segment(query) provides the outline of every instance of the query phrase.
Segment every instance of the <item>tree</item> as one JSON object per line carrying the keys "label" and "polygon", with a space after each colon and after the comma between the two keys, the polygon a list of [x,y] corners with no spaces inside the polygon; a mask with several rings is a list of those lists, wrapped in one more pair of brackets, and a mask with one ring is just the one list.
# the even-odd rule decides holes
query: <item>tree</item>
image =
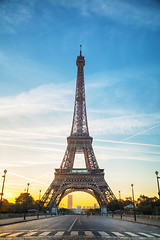
{"label": "tree", "polygon": [[117,199],[115,200],[111,200],[108,204],[107,209],[108,207],[108,211],[110,211],[114,212],[116,210],[123,210],[124,208],[123,200],[119,201]]}
{"label": "tree", "polygon": [[92,215],[90,214],[95,215],[99,215],[101,213],[101,209],[99,208],[94,209],[90,208],[92,209],[86,209],[85,212],[84,210],[85,214],[89,214]]}
{"label": "tree", "polygon": [[15,213],[16,212],[16,208],[14,203],[9,203],[9,208],[8,212],[11,213]]}
{"label": "tree", "polygon": [[132,198],[131,197],[126,197],[124,202],[123,200],[124,203],[124,206],[126,206],[130,204],[133,204]]}
{"label": "tree", "polygon": [[0,207],[0,212],[4,213],[8,212],[9,208],[9,203],[7,199],[3,199],[2,201],[2,205]]}
{"label": "tree", "polygon": [[140,195],[140,196],[137,201],[138,202],[137,207],[137,211],[144,214],[152,214],[154,212],[159,212],[160,210],[160,199],[159,201],[157,197],[152,197],[150,198],[144,195]]}
{"label": "tree", "polygon": [[22,212],[30,210],[28,209],[33,209],[34,207],[35,201],[33,197],[28,193],[21,193],[19,197],[15,199],[15,204],[16,212]]}
{"label": "tree", "polygon": [[74,214],[74,211],[72,209],[64,208],[60,208],[58,212],[59,212],[59,214],[67,215],[68,214]]}

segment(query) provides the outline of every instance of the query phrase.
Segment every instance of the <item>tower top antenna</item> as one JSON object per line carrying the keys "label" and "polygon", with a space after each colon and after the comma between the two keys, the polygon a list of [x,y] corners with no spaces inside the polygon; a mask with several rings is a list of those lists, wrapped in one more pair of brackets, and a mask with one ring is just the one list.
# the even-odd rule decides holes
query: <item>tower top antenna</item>
{"label": "tower top antenna", "polygon": [[82,49],[82,45],[80,45],[80,55],[81,57]]}

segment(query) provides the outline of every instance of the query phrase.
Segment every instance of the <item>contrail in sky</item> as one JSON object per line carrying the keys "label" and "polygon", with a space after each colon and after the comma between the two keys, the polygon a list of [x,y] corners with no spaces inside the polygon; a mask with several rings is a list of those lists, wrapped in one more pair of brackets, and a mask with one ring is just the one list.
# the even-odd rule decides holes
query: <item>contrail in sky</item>
{"label": "contrail in sky", "polygon": [[122,142],[132,138],[145,132],[147,132],[155,128],[160,127],[160,123],[159,125],[154,126],[145,130],[133,135],[122,140],[121,139]]}
{"label": "contrail in sky", "polygon": [[47,137],[56,138],[54,137],[59,138],[64,138],[64,136],[60,135],[56,135],[52,134],[54,135],[49,134],[45,134],[41,133],[40,134],[31,132],[23,131],[12,131],[0,130],[0,134],[7,136],[5,135],[8,134],[15,134],[23,136],[22,135],[22,134],[31,136],[40,137]]}
{"label": "contrail in sky", "polygon": [[10,174],[24,179],[31,181],[36,182],[40,184],[42,184],[48,186],[48,184],[46,184],[43,182],[38,181],[34,179],[23,176],[15,173],[9,172],[7,173]]}
{"label": "contrail in sky", "polygon": [[62,150],[57,148],[56,149],[54,148],[50,148],[36,147],[31,147],[19,145],[9,144],[1,144],[0,142],[0,146],[9,147],[21,148],[25,150],[36,150],[47,151],[51,152],[49,151],[58,152],[62,152]]}
{"label": "contrail in sky", "polygon": [[94,139],[95,141],[104,142],[115,143],[122,144],[137,145],[143,146],[154,147],[158,147],[159,149],[160,145],[146,144],[140,143],[126,142],[122,141],[124,142],[120,141],[118,141],[106,140],[98,139]]}

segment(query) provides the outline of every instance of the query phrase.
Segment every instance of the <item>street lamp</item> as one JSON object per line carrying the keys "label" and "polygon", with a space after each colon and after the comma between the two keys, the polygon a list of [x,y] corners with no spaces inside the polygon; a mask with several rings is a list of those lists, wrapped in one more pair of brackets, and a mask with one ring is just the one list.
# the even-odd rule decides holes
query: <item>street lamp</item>
{"label": "street lamp", "polygon": [[121,218],[122,220],[122,216],[121,203],[121,191],[119,191],[119,200],[120,210]]}
{"label": "street lamp", "polygon": [[160,198],[160,190],[159,181],[160,177],[158,176],[159,172],[157,170],[155,173],[157,177],[157,182],[158,190],[159,200]]}
{"label": "street lamp", "polygon": [[6,176],[7,170],[5,168],[4,173],[3,177],[2,175],[3,178],[2,191],[0,195],[1,195],[0,206],[1,207],[2,206],[2,202],[4,191],[5,178]]}
{"label": "street lamp", "polygon": [[134,191],[133,186],[135,185],[131,184],[132,190],[132,194],[133,204],[134,218],[135,222],[136,220],[136,213],[134,199]]}
{"label": "street lamp", "polygon": [[39,190],[39,202],[41,198],[41,190]]}
{"label": "street lamp", "polygon": [[28,195],[30,183],[27,183],[27,189],[26,200],[24,214],[24,221],[26,218],[27,209],[28,201]]}
{"label": "street lamp", "polygon": [[119,191],[119,202],[121,199],[121,191]]}
{"label": "street lamp", "polygon": [[30,183],[27,183],[27,195],[29,191],[29,187]]}
{"label": "street lamp", "polygon": [[39,190],[39,196],[38,209],[39,212],[37,212],[37,218],[39,218],[40,206],[41,193],[41,190]]}

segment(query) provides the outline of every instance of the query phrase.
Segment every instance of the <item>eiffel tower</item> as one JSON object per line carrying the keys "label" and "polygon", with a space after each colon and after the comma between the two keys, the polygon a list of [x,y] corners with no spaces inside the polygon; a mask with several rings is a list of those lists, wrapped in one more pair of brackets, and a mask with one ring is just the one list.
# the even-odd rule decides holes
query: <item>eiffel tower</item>
{"label": "eiffel tower", "polygon": [[[116,199],[112,191],[106,182],[104,178],[104,169],[100,169],[97,162],[92,146],[92,142],[93,138],[89,136],[88,124],[87,119],[86,109],[85,92],[84,77],[84,73],[83,69],[85,64],[84,56],[82,56],[81,45],[80,46],[80,54],[77,58],[76,63],[78,69],[77,72],[77,77],[75,99],[74,112],[72,126],[70,135],[67,139],[68,144],[63,160],[59,169],[55,169],[55,177],[54,179],[43,196],[41,200],[43,206],[47,207],[50,211],[57,208],[63,197],[72,192],[77,191],[83,191],[92,195],[97,201],[100,207],[102,212],[107,212],[107,205],[110,200]],[[73,168],[74,161],[76,153],[84,154],[86,168]]]}

